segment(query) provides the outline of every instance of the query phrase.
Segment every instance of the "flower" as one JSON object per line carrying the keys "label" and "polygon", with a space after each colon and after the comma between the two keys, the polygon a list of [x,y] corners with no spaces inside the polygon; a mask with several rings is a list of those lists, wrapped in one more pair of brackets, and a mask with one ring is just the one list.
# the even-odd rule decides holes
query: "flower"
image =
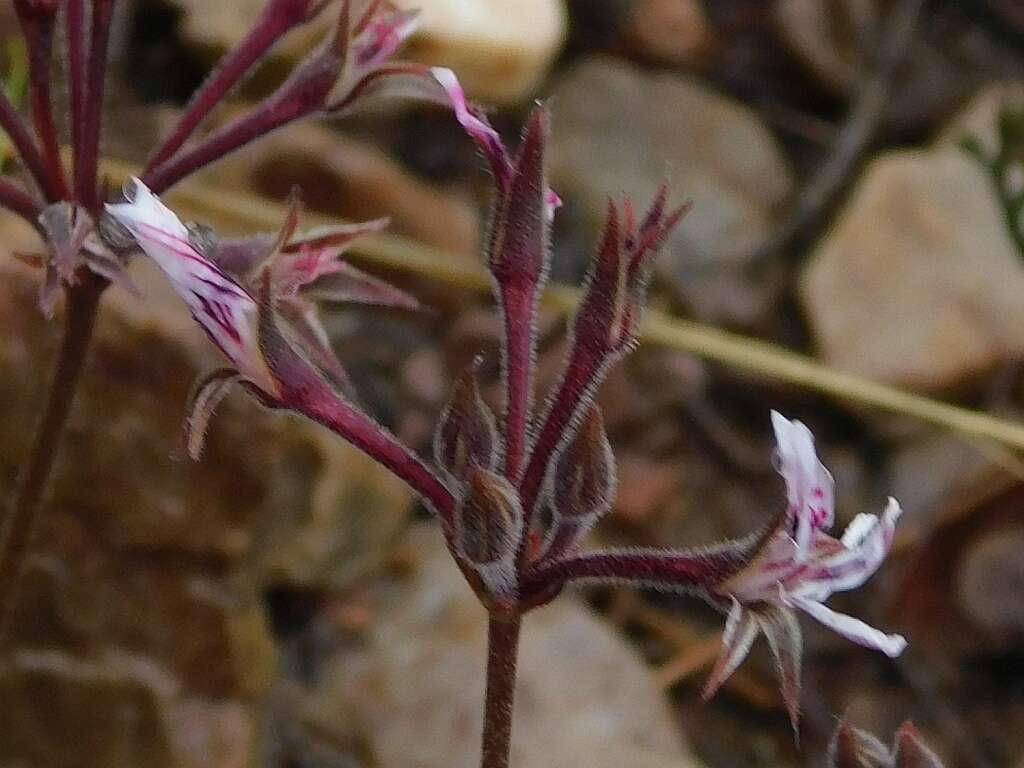
{"label": "flower", "polygon": [[216,371],[202,379],[194,394],[189,425],[189,450],[197,457],[207,422],[232,383],[243,381],[256,390],[265,404],[280,405],[287,383],[282,381],[266,339],[267,315],[276,335],[278,327],[286,344],[331,388],[345,390],[349,386],[346,372],[331,348],[314,300],[353,302],[411,308],[419,307],[414,299],[377,278],[364,274],[339,258],[349,244],[359,236],[382,229],[387,220],[319,228],[297,236],[296,231],[302,207],[295,195],[281,232],[219,242],[210,231],[188,227],[137,178],[126,187],[126,202],[106,205],[108,215],[131,233],[140,248],[159,265],[204,331],[229,360],[233,368]]}
{"label": "flower", "polygon": [[839,540],[825,532],[834,520],[834,487],[832,477],[818,459],[810,430],[799,421],[789,421],[774,411],[771,416],[777,443],[778,470],[786,482],[789,506],[780,524],[769,533],[756,555],[743,567],[710,589],[712,597],[731,604],[721,654],[704,693],[709,698],[744,660],[758,634],[765,633],[776,659],[782,680],[783,693],[795,727],[798,708],[801,636],[795,612],[799,609],[851,641],[896,658],[907,645],[901,635],[886,634],[853,617],[836,612],[823,604],[834,593],[860,587],[879,567],[890,550],[901,509],[897,501],[891,497],[882,515],[859,514],[853,519]]}
{"label": "flower", "polygon": [[187,305],[193,317],[243,377],[268,394],[276,395],[277,387],[260,352],[257,337],[258,304],[255,298],[234,279],[201,254],[191,240],[189,231],[174,212],[170,209],[139,180],[133,179],[125,189],[126,203],[106,205],[106,212],[131,233],[142,250],[155,261]]}

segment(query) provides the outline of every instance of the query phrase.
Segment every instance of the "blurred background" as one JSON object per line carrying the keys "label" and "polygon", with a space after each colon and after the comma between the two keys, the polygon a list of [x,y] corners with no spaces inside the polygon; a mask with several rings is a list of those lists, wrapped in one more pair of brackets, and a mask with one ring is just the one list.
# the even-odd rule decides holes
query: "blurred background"
{"label": "blurred background", "polygon": [[[679,317],[769,341],[870,380],[1019,420],[1024,404],[1024,4],[1010,0],[400,0],[423,11],[407,57],[452,67],[512,145],[530,105],[543,98],[555,112],[549,179],[564,201],[553,232],[555,281],[580,281],[611,194],[645,205],[663,179],[695,206],[662,253],[652,304]],[[24,584],[12,651],[0,661],[0,765],[4,768],[316,768],[473,766],[477,758],[485,619],[445,554],[440,536],[402,484],[315,426],[265,412],[242,394],[231,395],[215,419],[201,463],[182,459],[180,428],[191,380],[217,363],[216,354],[145,263],[134,265],[145,301],[111,290]],[[907,636],[911,648],[893,662],[805,622],[803,729],[797,750],[766,649],[760,646],[713,702],[702,703],[699,691],[720,647],[721,617],[696,601],[603,587],[564,598],[527,619],[513,763],[521,768],[819,766],[839,714],[884,739],[909,716],[952,768],[1024,767],[1024,464],[1008,447],[853,403],[840,391],[822,394],[649,342],[610,376],[600,399],[619,462],[619,498],[594,540],[617,544],[692,546],[753,532],[779,510],[785,491],[771,464],[770,408],[808,422],[836,479],[840,524],[896,495],[906,510],[892,557],[865,588],[835,598],[835,607]],[[230,158],[181,191],[183,210],[227,233],[271,228],[292,185],[300,184],[311,211],[342,218],[392,217],[392,233],[368,251],[440,263],[479,258],[490,183],[471,143],[445,109],[392,105],[338,121],[297,124]],[[328,329],[367,409],[423,452],[452,378],[482,349],[490,397],[496,396],[498,327],[488,299],[415,269],[386,267],[356,249],[352,261],[399,284],[424,302],[423,312],[329,308]],[[243,37],[262,0],[140,0],[119,4],[104,155],[139,164],[223,51]],[[39,407],[58,332],[36,310],[37,278],[7,256],[36,247],[30,229],[0,215],[0,496],[9,495]],[[240,105],[265,93],[335,16],[329,9],[318,28],[291,36],[235,101]],[[24,99],[25,60],[9,0],[0,1],[0,76],[13,99]],[[554,314],[541,318],[541,384],[559,373],[564,323]],[[0,136],[0,164],[12,158]]]}

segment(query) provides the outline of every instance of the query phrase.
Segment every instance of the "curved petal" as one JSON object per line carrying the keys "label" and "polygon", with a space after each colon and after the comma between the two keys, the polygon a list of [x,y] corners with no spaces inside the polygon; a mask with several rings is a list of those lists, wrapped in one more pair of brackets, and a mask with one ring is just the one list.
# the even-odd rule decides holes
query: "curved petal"
{"label": "curved petal", "polygon": [[820,461],[815,451],[813,434],[802,422],[789,420],[773,410],[771,416],[777,444],[778,471],[786,482],[790,514],[793,518],[793,529],[798,548],[798,559],[807,558],[815,529],[829,529],[834,521],[834,482],[832,476]]}
{"label": "curved petal", "polygon": [[881,517],[863,514],[853,520],[841,539],[843,547],[839,552],[819,558],[811,562],[806,572],[800,575],[799,584],[787,584],[789,592],[821,602],[834,592],[845,591],[859,587],[876,572],[889,552],[894,538],[896,525],[902,511],[897,501],[890,497],[886,508]]}
{"label": "curved petal", "polygon": [[787,603],[802,610],[821,623],[849,640],[865,647],[881,651],[891,658],[899,656],[908,644],[902,635],[885,633],[853,617],[836,612],[817,601],[797,595],[787,595],[783,597]]}

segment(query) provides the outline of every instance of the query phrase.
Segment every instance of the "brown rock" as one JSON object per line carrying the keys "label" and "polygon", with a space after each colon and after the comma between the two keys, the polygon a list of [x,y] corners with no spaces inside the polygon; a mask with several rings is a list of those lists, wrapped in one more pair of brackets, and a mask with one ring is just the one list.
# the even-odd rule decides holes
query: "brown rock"
{"label": "brown rock", "polygon": [[[411,498],[403,486],[348,447],[304,421],[271,414],[240,394],[229,397],[213,420],[203,461],[195,463],[175,457],[187,394],[197,370],[223,364],[152,266],[140,260],[132,272],[146,297],[143,302],[113,288],[104,299],[94,343],[28,561],[13,632],[14,656],[0,674],[0,711],[18,714],[0,729],[0,754],[20,765],[63,765],[244,766],[254,761],[260,699],[276,675],[276,653],[261,599],[266,586],[283,582],[324,589],[338,588],[385,555],[385,544],[405,522]],[[59,321],[47,325],[34,305],[38,277],[14,266],[6,250],[33,247],[20,229],[0,220],[4,232],[0,292],[0,495],[8,499],[45,389]]]}
{"label": "brown rock", "polygon": [[905,513],[900,522],[901,531],[905,534],[911,528],[918,536],[927,532],[934,526],[949,503],[984,479],[993,470],[993,462],[975,443],[955,434],[929,432],[916,439],[902,443],[891,459],[889,465],[892,476],[891,494],[900,501]]}
{"label": "brown rock", "polygon": [[241,703],[217,703],[183,696],[180,685],[167,671],[145,657],[112,652],[86,661],[58,651],[19,651],[0,667],[0,701],[17,703],[5,708],[4,728],[0,730],[0,754],[21,766],[71,766],[82,768],[136,765],[157,768],[250,768],[256,749],[256,732],[250,712]]}
{"label": "brown rock", "polygon": [[714,42],[714,33],[700,0],[643,0],[632,4],[630,19],[625,33],[631,52],[643,59],[658,63],[676,66],[691,65],[701,62],[707,55]]}
{"label": "brown rock", "polygon": [[410,44],[408,56],[429,64],[445,66],[455,70],[470,96],[493,103],[509,104],[522,102],[535,92],[561,48],[566,34],[567,16],[563,0],[439,0],[399,0],[398,5],[421,10],[420,27]]}
{"label": "brown rock", "polygon": [[1024,634],[1024,605],[1020,599],[1024,588],[1024,527],[1017,526],[1009,529],[996,529],[979,538],[965,555],[959,570],[957,598],[962,610],[984,630],[997,636],[1011,634],[1016,637]]}

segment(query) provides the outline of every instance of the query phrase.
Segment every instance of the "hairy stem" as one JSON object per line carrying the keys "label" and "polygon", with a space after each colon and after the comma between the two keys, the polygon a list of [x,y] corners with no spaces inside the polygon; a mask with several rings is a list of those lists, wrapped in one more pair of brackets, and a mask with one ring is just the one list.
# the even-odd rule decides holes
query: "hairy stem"
{"label": "hairy stem", "polygon": [[512,617],[491,614],[488,626],[488,645],[485,708],[481,750],[481,768],[509,768],[510,752],[519,640],[522,620],[518,616]]}
{"label": "hairy stem", "polygon": [[16,604],[20,579],[45,490],[56,458],[91,340],[100,297],[107,284],[106,280],[88,272],[82,275],[80,284],[68,290],[64,333],[46,404],[21,473],[13,503],[0,523],[0,649],[6,642],[10,623]]}
{"label": "hairy stem", "polygon": [[504,342],[502,346],[502,364],[504,373],[506,394],[505,411],[505,474],[514,480],[519,475],[526,452],[527,432],[531,408],[534,365],[535,332],[533,327],[537,301],[536,294],[507,291],[498,288],[501,297],[504,329]]}
{"label": "hairy stem", "polygon": [[335,397],[328,401],[322,399],[316,403],[303,403],[295,398],[296,408],[309,417],[328,428],[386,468],[408,485],[433,507],[445,525],[450,525],[455,505],[453,496],[421,459],[404,446],[393,435],[356,408]]}
{"label": "hairy stem", "polygon": [[700,589],[709,587],[726,579],[747,563],[763,540],[761,536],[749,538],[740,548],[733,545],[693,552],[675,552],[659,550],[628,550],[596,552],[546,562],[523,575],[522,592],[527,595],[549,589],[554,584],[562,584],[572,581],[622,581],[658,589]]}
{"label": "hairy stem", "polygon": [[270,294],[269,273],[265,270],[261,298],[267,307],[259,316],[260,348],[280,391],[275,394],[276,405],[298,412],[326,427],[380,464],[406,483],[434,508],[446,530],[451,526],[456,501],[449,490],[421,459],[386,429],[356,407],[342,398],[313,366],[295,350],[280,330]]}
{"label": "hairy stem", "polygon": [[242,42],[224,57],[217,69],[191,99],[178,123],[170,135],[147,162],[146,172],[151,171],[173,156],[214,109],[278,40],[294,27],[305,20],[305,14],[286,13],[287,4],[271,2]]}

